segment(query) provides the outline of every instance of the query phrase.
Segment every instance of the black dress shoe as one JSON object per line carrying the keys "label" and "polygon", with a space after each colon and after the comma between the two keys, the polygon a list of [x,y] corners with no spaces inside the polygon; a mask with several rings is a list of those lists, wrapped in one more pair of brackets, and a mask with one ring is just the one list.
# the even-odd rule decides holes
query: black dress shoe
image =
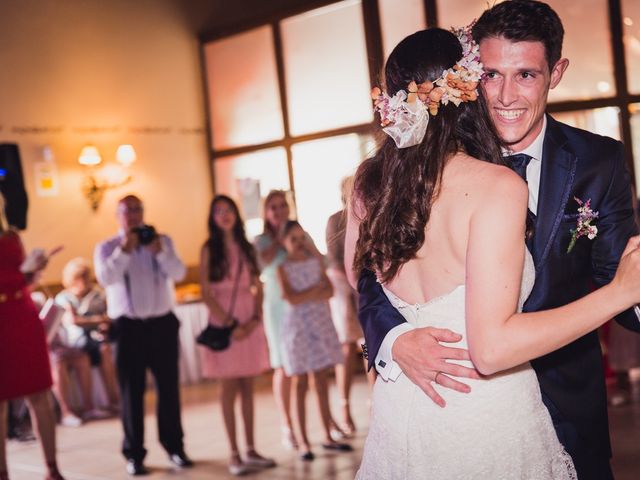
{"label": "black dress shoe", "polygon": [[142,461],[140,460],[128,459],[126,466],[126,470],[129,475],[136,476],[146,475],[150,473],[148,469],[144,465]]}
{"label": "black dress shoe", "polygon": [[178,467],[183,468],[189,468],[193,466],[194,462],[183,452],[177,452],[169,455],[169,458],[172,463]]}

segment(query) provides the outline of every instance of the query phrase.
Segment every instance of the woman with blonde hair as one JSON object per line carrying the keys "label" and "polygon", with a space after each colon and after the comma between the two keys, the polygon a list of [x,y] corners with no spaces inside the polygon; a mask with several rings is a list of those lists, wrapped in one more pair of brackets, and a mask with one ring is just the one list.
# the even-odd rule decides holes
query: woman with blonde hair
{"label": "woman with blonde hair", "polygon": [[270,364],[274,370],[273,377],[273,392],[281,418],[282,440],[283,445],[293,449],[297,448],[297,443],[292,430],[291,411],[291,379],[285,373],[283,367],[283,348],[281,328],[285,313],[285,302],[283,298],[278,278],[278,269],[287,256],[282,243],[282,230],[289,218],[290,208],[284,190],[271,190],[265,199],[263,207],[264,231],[254,239],[254,245],[257,252],[258,261],[262,271],[261,278],[264,285],[264,299],[263,304],[264,326],[269,348]]}
{"label": "woman with blonde hair", "polygon": [[30,297],[29,285],[33,282],[35,276],[46,266],[47,258],[43,256],[32,271],[24,273],[20,270],[25,258],[24,248],[16,231],[9,226],[5,213],[5,198],[0,193],[0,480],[9,480],[5,447],[7,420],[7,401],[19,397],[27,397],[31,418],[39,437],[44,454],[48,472],[46,479],[51,480],[64,480],[57,467],[55,433],[55,417],[49,394],[50,388],[52,384],[45,332],[33,302]]}
{"label": "woman with blonde hair", "polygon": [[70,365],[76,370],[82,387],[85,410],[83,420],[108,416],[108,412],[93,407],[91,367],[98,367],[108,396],[109,406],[112,411],[118,411],[119,397],[111,347],[107,339],[110,321],[106,314],[106,300],[103,292],[91,279],[91,266],[88,260],[78,257],[69,261],[65,266],[62,273],[62,282],[65,289],[56,296],[56,303],[65,309],[62,326],[58,337],[62,345],[56,374],[58,378],[56,382],[62,409],[69,413],[68,403],[65,396],[66,390],[67,369]]}

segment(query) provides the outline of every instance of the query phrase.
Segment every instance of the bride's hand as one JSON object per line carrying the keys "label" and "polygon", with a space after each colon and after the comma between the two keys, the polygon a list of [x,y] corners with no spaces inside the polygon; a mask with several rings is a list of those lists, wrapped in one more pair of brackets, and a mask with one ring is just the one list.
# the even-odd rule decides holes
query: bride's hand
{"label": "bride's hand", "polygon": [[431,327],[413,329],[399,336],[395,341],[392,348],[393,359],[412,382],[418,386],[440,407],[444,407],[446,403],[433,387],[432,381],[442,386],[464,393],[470,393],[469,386],[450,377],[452,376],[479,379],[480,375],[475,369],[448,362],[446,360],[470,360],[468,351],[464,349],[445,346],[439,342],[456,343],[461,340],[462,336],[447,329],[440,329]]}
{"label": "bride's hand", "polygon": [[640,303],[640,235],[630,238],[623,253],[614,278],[611,284],[617,287],[624,299],[626,307]]}

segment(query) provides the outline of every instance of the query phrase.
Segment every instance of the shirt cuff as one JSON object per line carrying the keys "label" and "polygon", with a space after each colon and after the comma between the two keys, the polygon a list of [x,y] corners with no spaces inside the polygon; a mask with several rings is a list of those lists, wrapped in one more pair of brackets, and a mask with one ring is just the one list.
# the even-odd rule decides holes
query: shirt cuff
{"label": "shirt cuff", "polygon": [[405,322],[391,329],[384,338],[375,359],[375,368],[384,381],[396,381],[402,372],[397,363],[393,361],[392,352],[393,345],[399,336],[415,328],[412,324]]}
{"label": "shirt cuff", "polygon": [[160,238],[162,249],[157,253],[156,258],[161,264],[166,264],[171,261],[172,257],[173,257],[172,252],[172,247],[170,243],[166,237],[162,236]]}

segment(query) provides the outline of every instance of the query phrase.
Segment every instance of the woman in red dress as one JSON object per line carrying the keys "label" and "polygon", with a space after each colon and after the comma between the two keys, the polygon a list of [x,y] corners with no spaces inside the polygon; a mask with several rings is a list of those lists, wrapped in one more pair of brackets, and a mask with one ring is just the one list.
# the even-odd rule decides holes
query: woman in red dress
{"label": "woman in red dress", "polygon": [[56,465],[55,430],[55,419],[49,393],[52,382],[44,329],[30,295],[28,284],[33,278],[33,274],[45,267],[44,261],[36,271],[25,275],[19,270],[24,258],[24,251],[18,234],[8,226],[4,210],[4,199],[0,194],[0,480],[8,480],[5,446],[7,419],[7,401],[19,397],[27,397],[32,421],[38,432],[48,469],[47,480],[64,480]]}

